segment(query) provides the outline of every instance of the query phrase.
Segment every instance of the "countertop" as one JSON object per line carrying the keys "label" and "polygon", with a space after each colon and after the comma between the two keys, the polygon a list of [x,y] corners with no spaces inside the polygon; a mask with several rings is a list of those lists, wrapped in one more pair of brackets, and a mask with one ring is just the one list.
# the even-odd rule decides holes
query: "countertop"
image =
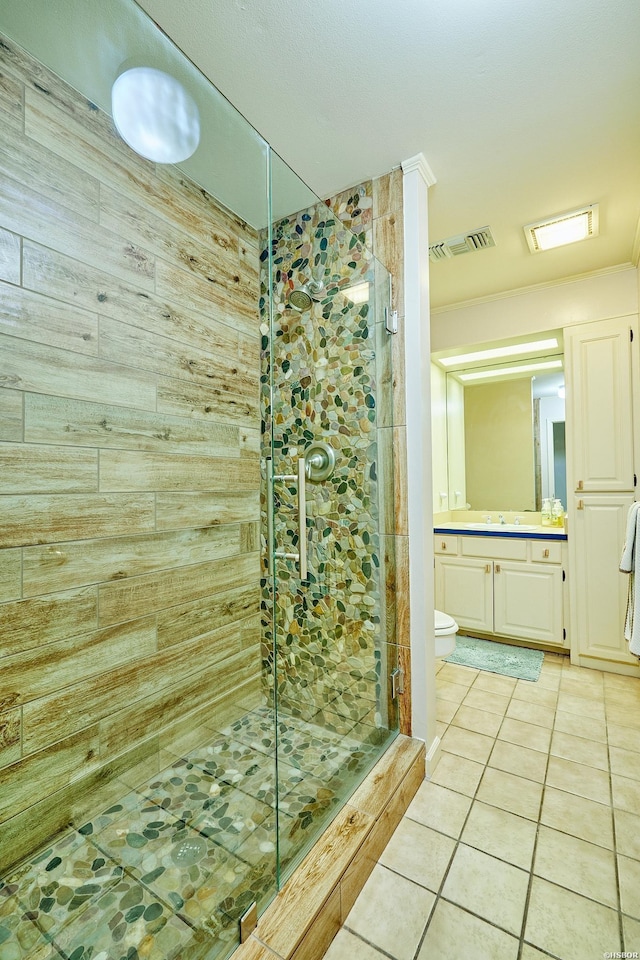
{"label": "countertop", "polygon": [[518,530],[514,524],[503,525],[498,522],[479,528],[468,523],[460,522],[439,523],[434,529],[434,534],[449,534],[479,537],[496,537],[518,539],[551,540],[567,540],[568,536],[564,528],[536,525],[534,529],[528,529]]}

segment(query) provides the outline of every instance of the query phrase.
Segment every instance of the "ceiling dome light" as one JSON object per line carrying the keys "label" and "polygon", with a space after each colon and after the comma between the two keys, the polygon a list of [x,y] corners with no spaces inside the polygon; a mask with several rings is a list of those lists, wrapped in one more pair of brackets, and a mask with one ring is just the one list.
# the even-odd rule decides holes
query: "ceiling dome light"
{"label": "ceiling dome light", "polygon": [[192,97],[175,78],[157,69],[149,67],[135,67],[125,71],[118,76],[112,88],[112,115],[117,131],[125,142],[142,157],[158,163],[175,163],[185,160],[195,152],[200,140],[200,121],[198,108]]}

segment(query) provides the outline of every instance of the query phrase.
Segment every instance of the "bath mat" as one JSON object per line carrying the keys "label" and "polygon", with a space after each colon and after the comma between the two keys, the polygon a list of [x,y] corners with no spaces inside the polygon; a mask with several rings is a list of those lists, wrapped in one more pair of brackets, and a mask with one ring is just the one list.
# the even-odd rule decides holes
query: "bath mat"
{"label": "bath mat", "polygon": [[544,656],[542,651],[490,641],[468,636],[457,635],[456,648],[452,654],[445,658],[447,662],[459,664],[515,678],[533,681],[538,681]]}

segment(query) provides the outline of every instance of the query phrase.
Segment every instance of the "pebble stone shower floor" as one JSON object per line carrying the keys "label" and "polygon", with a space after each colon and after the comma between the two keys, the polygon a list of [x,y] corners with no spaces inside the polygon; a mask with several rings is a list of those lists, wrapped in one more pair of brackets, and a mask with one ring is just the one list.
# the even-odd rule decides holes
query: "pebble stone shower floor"
{"label": "pebble stone shower floor", "polygon": [[[235,720],[197,749],[193,749],[94,818],[60,838],[37,855],[13,868],[0,882],[0,960],[217,960],[229,954],[238,941],[238,920],[254,899],[262,907],[276,890],[275,731],[273,710],[262,706]],[[306,849],[309,836],[330,821],[346,794],[378,758],[381,749],[364,736],[371,728],[334,732],[295,717],[287,716],[278,719],[278,761],[280,825],[278,843],[281,865],[284,870]]]}

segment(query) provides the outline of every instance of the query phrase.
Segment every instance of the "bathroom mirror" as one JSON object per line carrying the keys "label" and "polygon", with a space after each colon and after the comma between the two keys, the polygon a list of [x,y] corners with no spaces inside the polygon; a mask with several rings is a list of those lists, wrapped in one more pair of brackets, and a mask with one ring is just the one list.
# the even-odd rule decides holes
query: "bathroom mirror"
{"label": "bathroom mirror", "polygon": [[473,374],[476,379],[463,380],[466,371],[458,370],[446,374],[447,473],[448,477],[447,502],[440,508],[497,511],[540,511],[543,497],[558,497],[566,507],[566,472],[564,446],[564,372],[561,367],[548,372],[525,373],[488,377],[489,369],[475,368]]}

